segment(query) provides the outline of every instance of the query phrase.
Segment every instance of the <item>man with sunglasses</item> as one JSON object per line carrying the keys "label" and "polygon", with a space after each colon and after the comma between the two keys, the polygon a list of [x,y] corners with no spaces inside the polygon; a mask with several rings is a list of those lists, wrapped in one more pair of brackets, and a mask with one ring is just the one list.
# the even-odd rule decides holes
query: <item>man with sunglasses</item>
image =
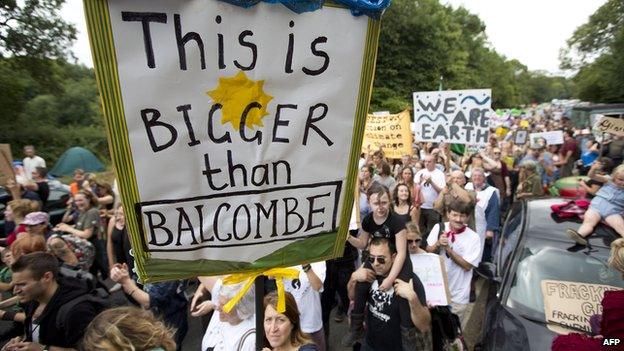
{"label": "man with sunglasses", "polygon": [[[370,293],[368,296],[365,320],[367,325],[367,330],[364,336],[361,350],[395,350],[399,351],[403,349],[418,350],[432,350],[430,327],[431,323],[431,316],[426,304],[426,300],[424,288],[417,276],[413,273],[408,283],[400,279],[395,280],[393,287],[385,291],[379,288],[381,283],[389,274],[396,255],[396,249],[389,239],[381,237],[374,237],[370,244],[367,260],[373,269],[361,267],[353,273],[348,284],[348,289],[351,299],[355,294],[355,286],[357,282],[366,282],[371,283]],[[409,307],[413,327],[407,328],[401,325],[400,316],[400,300],[407,300]],[[407,342],[411,345],[402,345]]]}

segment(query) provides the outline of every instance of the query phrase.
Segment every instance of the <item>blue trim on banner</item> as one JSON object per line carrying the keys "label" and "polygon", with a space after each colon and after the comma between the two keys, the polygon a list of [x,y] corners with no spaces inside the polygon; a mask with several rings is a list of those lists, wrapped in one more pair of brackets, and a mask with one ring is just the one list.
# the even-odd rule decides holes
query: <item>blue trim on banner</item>
{"label": "blue trim on banner", "polygon": [[[294,12],[298,14],[315,11],[321,8],[326,0],[220,0],[240,7],[247,8],[251,7],[262,1],[269,3],[280,3],[282,4]],[[333,0],[336,2],[346,6],[351,9],[352,14],[355,16],[366,15],[375,19],[379,19],[384,10],[390,5],[391,0]]]}

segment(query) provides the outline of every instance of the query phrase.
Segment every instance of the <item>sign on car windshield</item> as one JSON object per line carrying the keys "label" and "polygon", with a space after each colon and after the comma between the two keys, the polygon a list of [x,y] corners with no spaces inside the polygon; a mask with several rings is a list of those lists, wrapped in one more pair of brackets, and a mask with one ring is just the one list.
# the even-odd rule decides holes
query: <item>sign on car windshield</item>
{"label": "sign on car windshield", "polygon": [[566,334],[571,331],[560,325],[570,326],[575,331],[584,330],[590,333],[591,329],[589,321],[592,315],[598,314],[602,314],[602,307],[601,302],[604,296],[605,291],[618,290],[622,288],[606,285],[554,280],[541,280],[541,288],[543,296],[545,317],[547,321],[557,323],[547,325],[550,330],[562,334]]}

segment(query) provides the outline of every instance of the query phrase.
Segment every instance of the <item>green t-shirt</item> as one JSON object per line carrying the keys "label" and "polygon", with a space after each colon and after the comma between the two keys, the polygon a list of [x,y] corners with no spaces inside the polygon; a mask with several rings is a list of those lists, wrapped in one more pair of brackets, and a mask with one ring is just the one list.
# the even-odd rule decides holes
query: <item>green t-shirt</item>
{"label": "green t-shirt", "polygon": [[76,224],[76,229],[81,230],[81,231],[87,229],[92,228],[93,232],[91,237],[87,240],[92,241],[98,239],[100,230],[100,220],[99,211],[95,208],[91,208],[83,213],[79,214]]}

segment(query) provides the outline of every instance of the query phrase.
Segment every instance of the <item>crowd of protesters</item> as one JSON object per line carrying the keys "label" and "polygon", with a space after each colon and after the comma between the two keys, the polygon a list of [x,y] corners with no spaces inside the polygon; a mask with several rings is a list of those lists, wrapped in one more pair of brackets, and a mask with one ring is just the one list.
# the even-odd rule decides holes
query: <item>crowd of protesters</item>
{"label": "crowd of protesters", "polygon": [[[298,271],[298,279],[285,282],[285,312],[278,312],[277,295],[270,281],[266,293],[250,289],[231,310],[225,304],[238,294],[244,284],[230,284],[225,277],[207,277],[142,285],[135,272],[129,236],[126,231],[123,206],[112,186],[77,168],[68,187],[71,196],[61,222],[53,226],[45,209],[50,191],[45,162],[31,145],[24,148],[23,175],[5,187],[12,197],[6,207],[2,254],[0,318],[13,324],[0,335],[5,350],[180,350],[188,330],[189,318],[200,318],[205,331],[200,350],[255,350],[255,294],[264,294],[264,346],[266,350],[329,350],[330,315],[334,308],[333,323],[349,322],[349,332],[341,337],[342,346],[373,350],[434,350],[431,317],[440,311],[426,303],[427,293],[413,266],[414,255],[429,253],[440,255],[445,263],[450,299],[448,309],[463,327],[468,319],[467,309],[475,299],[475,268],[483,261],[492,260],[507,211],[515,201],[547,195],[558,179],[578,175],[587,175],[577,186],[578,195],[591,198],[582,226],[568,229],[569,238],[584,246],[595,225],[602,220],[624,237],[624,168],[622,164],[624,138],[616,136],[600,139],[594,138],[590,130],[573,128],[567,118],[554,118],[549,112],[531,113],[506,120],[502,134],[493,128],[487,146],[458,152],[446,143],[414,143],[411,153],[395,160],[388,159],[380,149],[361,154],[354,209],[342,258],[290,267]],[[518,131],[563,131],[563,145],[549,145],[545,139],[518,141]],[[114,307],[107,288],[114,284],[124,293],[126,306]],[[611,262],[622,263],[622,244],[620,240]]]}

